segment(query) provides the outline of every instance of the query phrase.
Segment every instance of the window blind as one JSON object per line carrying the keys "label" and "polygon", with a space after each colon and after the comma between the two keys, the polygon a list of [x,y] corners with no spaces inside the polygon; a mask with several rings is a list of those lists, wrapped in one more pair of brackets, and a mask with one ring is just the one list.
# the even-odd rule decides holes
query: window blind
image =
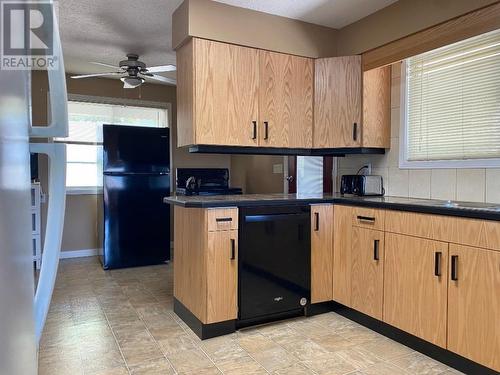
{"label": "window blind", "polygon": [[63,141],[69,143],[102,143],[102,124],[128,125],[150,127],[167,127],[166,111],[165,109],[105,104],[69,101],[68,106],[69,128],[69,136],[66,138],[55,138],[59,141]]}
{"label": "window blind", "polygon": [[500,158],[500,29],[492,32],[475,37],[409,58],[406,62],[406,121],[407,161],[459,160]]}

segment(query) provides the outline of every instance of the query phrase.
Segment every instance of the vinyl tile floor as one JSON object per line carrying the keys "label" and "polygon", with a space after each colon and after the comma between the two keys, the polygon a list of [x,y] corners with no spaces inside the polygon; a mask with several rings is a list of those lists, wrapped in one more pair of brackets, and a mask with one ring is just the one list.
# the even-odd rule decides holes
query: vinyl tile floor
{"label": "vinyl tile floor", "polygon": [[173,264],[109,271],[103,271],[97,257],[61,261],[49,314],[40,345],[39,356],[39,375],[150,375],[183,374],[209,375],[214,374],[254,374],[297,375],[301,374],[356,375],[402,375],[407,374],[424,375],[455,375],[461,373],[334,313],[328,313],[308,318],[299,318],[242,330],[229,335],[202,341],[173,313]]}

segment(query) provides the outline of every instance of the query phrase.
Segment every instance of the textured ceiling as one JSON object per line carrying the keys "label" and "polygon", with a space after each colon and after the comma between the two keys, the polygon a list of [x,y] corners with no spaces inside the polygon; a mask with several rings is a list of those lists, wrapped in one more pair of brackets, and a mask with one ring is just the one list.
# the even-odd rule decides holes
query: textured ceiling
{"label": "textured ceiling", "polygon": [[[140,60],[144,62],[149,66],[171,64],[175,64],[175,53],[171,47],[171,17],[174,10],[181,4],[182,0],[75,0],[59,0],[59,8],[60,32],[61,36],[66,70],[71,73],[92,73],[113,71],[112,69],[87,63],[93,61],[117,65],[120,60],[124,60],[127,53],[135,53],[140,55]],[[175,73],[162,73],[162,75],[175,78]]]}
{"label": "textured ceiling", "polygon": [[398,0],[214,0],[222,3],[255,10],[263,12],[335,28],[341,28],[381,9],[397,1]]}
{"label": "textured ceiling", "polygon": [[[149,66],[171,64],[175,64],[175,53],[171,47],[171,17],[174,10],[181,4],[182,0],[62,0],[58,1],[61,34],[66,70],[71,73],[102,73],[112,70],[105,67],[88,64],[91,60],[116,65],[128,53],[140,54],[140,59]],[[396,1],[394,0],[217,0],[224,3],[328,26],[338,28],[364,17]],[[163,74],[173,78],[176,72]]]}

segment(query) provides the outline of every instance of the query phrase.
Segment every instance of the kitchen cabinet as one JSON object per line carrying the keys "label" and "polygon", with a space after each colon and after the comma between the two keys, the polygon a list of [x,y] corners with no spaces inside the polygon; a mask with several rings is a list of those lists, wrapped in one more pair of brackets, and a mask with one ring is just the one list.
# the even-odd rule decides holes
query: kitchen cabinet
{"label": "kitchen cabinet", "polygon": [[458,245],[450,244],[449,259],[448,314],[448,349],[451,351],[498,371],[500,371],[500,326],[499,322],[500,312],[500,252]]}
{"label": "kitchen cabinet", "polygon": [[378,319],[382,320],[383,302],[384,262],[384,232],[375,230],[358,227],[353,227],[352,232],[351,263],[351,307],[372,317]]}
{"label": "kitchen cabinet", "polygon": [[178,69],[177,93],[178,97],[178,146],[192,145],[249,146],[298,148],[312,148],[313,86],[313,74],[314,64],[312,59],[196,38],[192,39],[177,51]]}
{"label": "kitchen cabinet", "polygon": [[360,128],[362,113],[362,77],[361,56],[342,56],[344,57],[321,58],[315,60],[315,101],[314,108],[315,112],[314,135],[314,140],[313,144],[315,148],[357,147],[361,146]]}
{"label": "kitchen cabinet", "polygon": [[387,323],[446,349],[447,317],[448,253],[448,243],[390,233],[386,233],[385,238],[384,279],[384,297],[383,320]]}
{"label": "kitchen cabinet", "polygon": [[207,323],[212,323],[229,320],[237,318],[237,287],[238,283],[237,279],[238,259],[238,230],[222,230],[208,233],[207,250],[207,254],[206,258],[207,262]]}
{"label": "kitchen cabinet", "polygon": [[312,148],[313,111],[313,76],[314,66],[313,59],[267,51],[259,51],[260,69],[259,104],[259,145],[266,147]]}
{"label": "kitchen cabinet", "polygon": [[329,301],[333,299],[332,293],[333,271],[333,226],[334,209],[332,204],[311,205],[311,302],[314,303]]}
{"label": "kitchen cabinet", "polygon": [[174,297],[178,301],[204,325],[229,321],[237,318],[237,292],[238,278],[237,274],[238,260],[238,208],[186,208],[175,206],[174,213],[174,252],[175,256],[174,279]]}
{"label": "kitchen cabinet", "polygon": [[334,209],[334,220],[333,261],[333,300],[347,306],[351,307],[351,254],[352,224],[353,208],[349,206],[336,205]]}
{"label": "kitchen cabinet", "polygon": [[341,57],[321,58],[315,60],[315,88],[313,144],[313,148],[350,148],[354,147],[377,148],[390,148],[390,125],[391,71],[389,66],[375,69],[363,73],[362,69],[361,56],[343,56]]}
{"label": "kitchen cabinet", "polygon": [[257,136],[259,72],[259,50],[218,42],[194,38],[177,51],[178,69],[178,82],[177,86],[178,100],[178,146],[196,144],[238,146],[258,146]]}

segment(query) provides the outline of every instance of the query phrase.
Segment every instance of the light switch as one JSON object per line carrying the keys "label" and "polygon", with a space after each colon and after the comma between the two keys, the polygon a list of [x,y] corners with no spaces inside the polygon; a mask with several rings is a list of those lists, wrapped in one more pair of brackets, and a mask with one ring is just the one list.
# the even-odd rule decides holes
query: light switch
{"label": "light switch", "polygon": [[276,174],[282,174],[283,172],[283,164],[273,164],[273,173]]}

